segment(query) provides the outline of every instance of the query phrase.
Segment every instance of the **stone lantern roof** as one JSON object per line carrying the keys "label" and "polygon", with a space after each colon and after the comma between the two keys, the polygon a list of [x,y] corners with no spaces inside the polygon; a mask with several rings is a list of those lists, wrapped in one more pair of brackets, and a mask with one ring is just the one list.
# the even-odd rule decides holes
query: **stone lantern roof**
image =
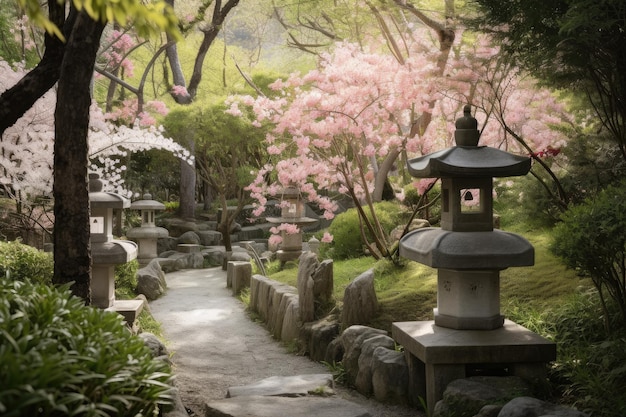
{"label": "stone lantern roof", "polygon": [[138,210],[153,210],[157,211],[165,209],[165,205],[157,201],[152,199],[152,194],[144,194],[142,200],[138,200],[133,202],[130,206],[131,209]]}
{"label": "stone lantern roof", "polygon": [[523,176],[529,172],[531,165],[531,160],[526,157],[511,154],[492,147],[482,146],[456,146],[421,157],[408,160],[408,170],[413,177],[421,178],[484,177],[498,177]]}
{"label": "stone lantern roof", "polygon": [[477,120],[470,115],[470,105],[465,105],[464,110],[464,116],[456,121],[455,139],[457,146],[446,149],[420,157],[409,160],[407,164],[408,170],[413,177],[422,178],[452,178],[456,177],[467,178],[496,177],[523,176],[529,172],[531,165],[530,158],[512,154],[495,148],[484,146],[477,146],[480,134],[477,128]]}
{"label": "stone lantern roof", "polygon": [[121,209],[130,207],[130,201],[122,196],[111,192],[103,192],[103,183],[99,178],[99,174],[91,173],[89,175],[89,200],[92,208],[104,208]]}

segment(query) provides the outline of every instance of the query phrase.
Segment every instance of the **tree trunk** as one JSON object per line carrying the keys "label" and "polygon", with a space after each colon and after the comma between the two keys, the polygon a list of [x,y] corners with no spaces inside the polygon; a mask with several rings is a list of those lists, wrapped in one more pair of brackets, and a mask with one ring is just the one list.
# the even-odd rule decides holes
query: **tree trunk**
{"label": "tree trunk", "polygon": [[73,294],[83,298],[88,305],[90,301],[91,256],[90,252],[89,201],[87,173],[88,167],[88,147],[87,140],[91,100],[90,85],[93,74],[95,59],[104,25],[91,19],[85,12],[79,12],[74,27],[65,47],[65,52],[60,72],[55,113],[54,176],[54,185],[53,189],[55,222],[54,243],[54,282],[58,284],[73,282],[71,289]]}
{"label": "tree trunk", "polygon": [[[55,85],[58,80],[65,46],[63,42],[46,33],[45,38],[45,51],[42,59],[36,67],[27,74],[15,85],[0,95],[0,137],[7,128],[11,126],[46,92]],[[49,19],[60,28],[63,28],[63,32],[67,39],[70,30],[69,26],[73,23],[75,15],[70,14],[66,21],[64,5],[54,1],[48,3]]]}
{"label": "tree trunk", "polygon": [[[181,168],[180,175],[180,186],[179,209],[179,216],[183,218],[187,218],[191,219],[195,218],[195,208],[196,202],[195,198],[196,184],[196,171],[194,166],[190,166],[186,161],[181,160],[180,164]],[[195,154],[195,148],[193,140],[190,140],[188,144],[188,149],[192,155]]]}

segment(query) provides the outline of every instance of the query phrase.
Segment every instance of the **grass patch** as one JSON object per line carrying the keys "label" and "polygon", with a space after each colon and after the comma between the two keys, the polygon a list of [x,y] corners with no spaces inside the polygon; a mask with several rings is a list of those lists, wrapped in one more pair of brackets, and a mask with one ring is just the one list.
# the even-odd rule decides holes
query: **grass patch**
{"label": "grass patch", "polygon": [[[399,266],[387,260],[377,261],[370,257],[333,261],[334,287],[334,296],[340,308],[346,286],[360,274],[371,268],[375,270],[375,287],[380,306],[379,314],[368,325],[389,331],[393,321],[433,320],[433,307],[436,307],[437,270],[413,261],[403,260]],[[568,295],[577,293],[591,285],[589,280],[578,276],[575,271],[569,270],[549,251],[549,233],[545,230],[532,230],[519,226],[515,232],[523,235],[535,247],[535,265],[530,267],[509,268],[501,272],[501,309],[503,314],[514,313],[519,305],[524,305],[533,310],[541,311],[552,305],[556,305]],[[278,262],[272,262],[268,268],[268,275],[273,279],[295,287],[297,283],[297,264],[289,261],[281,271]]]}

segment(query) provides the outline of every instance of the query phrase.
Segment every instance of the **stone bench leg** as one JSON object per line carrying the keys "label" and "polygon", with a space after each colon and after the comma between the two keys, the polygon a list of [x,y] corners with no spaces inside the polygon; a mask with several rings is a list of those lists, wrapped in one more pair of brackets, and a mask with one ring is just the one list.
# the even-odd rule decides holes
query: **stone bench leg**
{"label": "stone bench leg", "polygon": [[443,398],[443,394],[448,384],[454,380],[464,378],[466,377],[466,370],[464,364],[425,364],[426,401],[429,415],[433,415],[436,402]]}

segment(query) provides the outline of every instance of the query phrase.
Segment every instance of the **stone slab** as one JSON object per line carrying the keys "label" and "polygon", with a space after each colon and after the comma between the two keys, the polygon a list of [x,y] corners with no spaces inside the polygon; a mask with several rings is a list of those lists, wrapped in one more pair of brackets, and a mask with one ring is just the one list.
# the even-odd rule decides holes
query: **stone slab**
{"label": "stone slab", "polygon": [[409,352],[425,363],[440,364],[499,363],[549,362],[556,359],[556,344],[523,327],[509,320],[505,320],[504,325],[500,328],[492,330],[456,330],[435,325],[434,321],[397,322],[392,324],[392,337]]}
{"label": "stone slab", "polygon": [[307,374],[305,375],[288,376],[284,377],[278,376],[273,376],[248,385],[229,387],[227,394],[227,398],[258,395],[267,396],[283,396],[287,397],[305,396],[310,392],[314,392],[322,387],[325,389],[332,389],[334,385],[332,374]]}
{"label": "stone slab", "polygon": [[204,417],[276,417],[280,416],[301,417],[321,416],[328,417],[373,417],[366,409],[359,405],[340,398],[316,397],[299,397],[295,398],[283,397],[253,396],[245,396],[209,402],[205,406]]}
{"label": "stone slab", "polygon": [[144,301],[140,299],[134,299],[130,300],[115,300],[112,307],[109,309],[122,315],[127,323],[132,326],[135,321],[141,312],[144,305]]}
{"label": "stone slab", "polygon": [[190,253],[198,253],[202,250],[202,246],[198,244],[178,244],[177,247],[177,251],[187,254]]}

